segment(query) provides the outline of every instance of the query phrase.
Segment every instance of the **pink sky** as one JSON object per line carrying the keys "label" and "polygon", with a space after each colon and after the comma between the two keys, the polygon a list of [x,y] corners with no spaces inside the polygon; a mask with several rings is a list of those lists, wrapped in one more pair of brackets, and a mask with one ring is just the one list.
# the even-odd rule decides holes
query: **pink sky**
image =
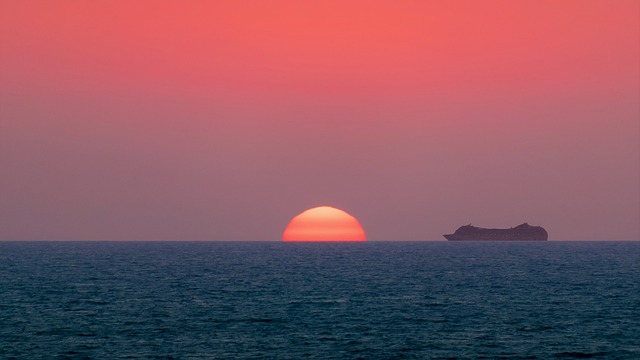
{"label": "pink sky", "polygon": [[232,1],[222,2],[10,1],[0,0],[0,239],[119,240],[279,240],[290,219],[307,208],[328,204],[345,210],[360,220],[369,240],[439,240],[462,224],[507,228],[525,222],[546,227],[551,240],[640,240],[640,4],[637,0],[593,1]]}

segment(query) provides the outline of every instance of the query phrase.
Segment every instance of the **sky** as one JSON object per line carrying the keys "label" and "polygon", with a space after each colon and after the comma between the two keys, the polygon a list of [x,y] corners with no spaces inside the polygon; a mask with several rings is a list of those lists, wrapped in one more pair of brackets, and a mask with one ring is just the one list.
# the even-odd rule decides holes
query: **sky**
{"label": "sky", "polygon": [[0,240],[279,240],[292,217],[314,206],[329,205],[345,210],[360,221],[369,240],[440,240],[460,226],[509,227],[525,222],[547,228],[550,240],[640,240],[640,4],[637,0],[405,1],[79,1],[0,0]]}

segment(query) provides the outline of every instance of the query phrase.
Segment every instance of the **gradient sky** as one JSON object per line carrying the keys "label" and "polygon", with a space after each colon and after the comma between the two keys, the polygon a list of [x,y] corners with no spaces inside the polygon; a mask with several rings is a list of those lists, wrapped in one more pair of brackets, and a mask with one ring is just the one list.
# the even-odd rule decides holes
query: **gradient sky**
{"label": "gradient sky", "polygon": [[279,240],[290,219],[307,208],[328,204],[346,210],[361,222],[369,240],[438,240],[464,223],[490,227],[509,227],[525,222],[546,227],[552,240],[640,240],[640,4],[637,0],[513,1],[60,1],[0,0],[0,240]]}

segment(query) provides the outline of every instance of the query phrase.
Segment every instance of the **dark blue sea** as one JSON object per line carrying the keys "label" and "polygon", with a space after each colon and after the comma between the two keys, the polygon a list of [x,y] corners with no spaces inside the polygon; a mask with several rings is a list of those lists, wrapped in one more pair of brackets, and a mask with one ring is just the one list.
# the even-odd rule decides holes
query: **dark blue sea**
{"label": "dark blue sea", "polygon": [[203,242],[0,242],[0,359],[450,359],[576,359],[581,358],[640,359],[640,242],[383,242],[347,243]]}

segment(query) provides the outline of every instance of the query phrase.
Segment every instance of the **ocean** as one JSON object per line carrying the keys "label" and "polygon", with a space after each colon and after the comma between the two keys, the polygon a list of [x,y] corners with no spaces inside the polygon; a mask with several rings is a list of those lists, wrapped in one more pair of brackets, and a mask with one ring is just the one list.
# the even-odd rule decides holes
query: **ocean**
{"label": "ocean", "polygon": [[306,359],[572,359],[577,358],[640,359],[640,242],[377,242],[353,243],[201,242],[0,242],[0,359]]}

